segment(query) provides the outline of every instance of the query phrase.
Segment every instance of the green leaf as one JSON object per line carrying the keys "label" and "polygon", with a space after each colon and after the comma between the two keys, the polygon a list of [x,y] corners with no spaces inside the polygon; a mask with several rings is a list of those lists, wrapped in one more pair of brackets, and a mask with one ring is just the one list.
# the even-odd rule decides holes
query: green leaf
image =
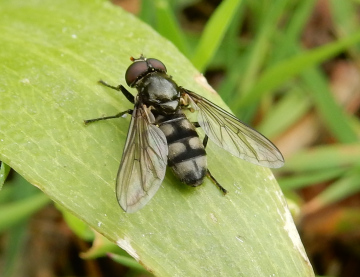
{"label": "green leaf", "polygon": [[68,226],[73,232],[75,234],[79,237],[86,241],[91,241],[93,240],[95,236],[93,230],[83,221],[82,221],[72,213],[66,210],[63,206],[59,205],[57,205],[57,209],[61,211],[64,219]]}
{"label": "green leaf", "polygon": [[129,56],[138,56],[142,53],[149,57],[156,57],[165,63],[169,72],[179,84],[197,92],[222,105],[220,98],[210,90],[198,72],[178,51],[174,46],[134,17],[104,1],[67,0],[57,1],[43,0],[13,1],[3,1],[0,17],[1,43],[0,60],[0,158],[55,201],[84,221],[111,241],[116,243],[157,276],[291,276],[313,276],[313,272],[306,255],[283,196],[270,170],[237,159],[208,142],[209,168],[220,183],[229,190],[228,196],[223,196],[208,178],[198,189],[182,185],[169,171],[156,196],[141,210],[133,214],[125,214],[118,205],[115,195],[115,180],[129,124],[129,117],[84,126],[83,119],[115,114],[131,107],[123,95],[96,83],[100,78],[114,85],[124,83],[124,74],[130,63]]}
{"label": "green leaf", "polygon": [[9,173],[11,168],[7,165],[4,162],[3,164],[0,160],[0,190],[1,190],[6,179]]}

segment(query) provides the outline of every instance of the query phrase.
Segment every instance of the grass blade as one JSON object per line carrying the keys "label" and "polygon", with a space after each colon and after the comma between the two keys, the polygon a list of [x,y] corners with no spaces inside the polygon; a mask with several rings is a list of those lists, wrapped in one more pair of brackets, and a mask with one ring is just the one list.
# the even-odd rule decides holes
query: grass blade
{"label": "grass blade", "polygon": [[225,0],[220,4],[215,12],[210,19],[205,28],[199,42],[197,47],[193,54],[192,61],[193,65],[200,71],[204,71],[204,70],[209,63],[216,52],[227,30],[230,25],[233,18],[242,0]]}
{"label": "grass blade", "polygon": [[317,65],[326,60],[336,55],[347,48],[352,46],[355,44],[360,42],[360,32],[358,32],[340,40],[328,44],[306,52],[301,53],[293,57],[279,63],[268,70],[261,76],[258,81],[251,89],[249,93],[245,95],[241,101],[235,108],[238,109],[254,103],[267,93],[299,74],[309,67]]}

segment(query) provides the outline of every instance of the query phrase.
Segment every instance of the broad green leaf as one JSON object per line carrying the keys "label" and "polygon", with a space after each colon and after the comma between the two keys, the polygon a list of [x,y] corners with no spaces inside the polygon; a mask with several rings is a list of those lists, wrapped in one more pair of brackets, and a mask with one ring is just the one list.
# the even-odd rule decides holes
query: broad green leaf
{"label": "broad green leaf", "polygon": [[95,237],[93,230],[83,221],[82,221],[72,213],[67,210],[62,206],[61,205],[57,205],[57,209],[60,210],[65,221],[70,228],[77,236],[86,241],[92,241]]}
{"label": "broad green leaf", "polygon": [[280,189],[270,170],[241,161],[226,153],[210,142],[208,146],[209,168],[220,183],[229,190],[229,195],[223,196],[207,178],[199,188],[192,188],[182,184],[169,171],[159,191],[146,207],[133,214],[125,214],[118,205],[115,195],[115,180],[129,123],[129,117],[95,123],[85,127],[82,120],[115,113],[132,107],[122,94],[97,84],[100,78],[114,85],[124,83],[124,73],[130,63],[129,57],[144,54],[149,57],[156,57],[165,63],[169,72],[178,83],[207,97],[222,106],[220,99],[206,84],[201,76],[174,46],[134,17],[105,1],[65,0],[59,1],[41,0],[13,1],[3,1],[0,19],[1,43],[0,62],[0,159],[13,168],[57,203],[63,206],[111,241],[116,243],[157,276],[313,276],[313,272]]}

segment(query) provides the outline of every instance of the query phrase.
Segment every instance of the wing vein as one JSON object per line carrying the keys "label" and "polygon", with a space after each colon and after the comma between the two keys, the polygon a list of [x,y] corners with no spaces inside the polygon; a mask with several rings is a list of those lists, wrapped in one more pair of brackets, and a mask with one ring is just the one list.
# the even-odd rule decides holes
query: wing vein
{"label": "wing vein", "polygon": [[138,210],[144,206],[154,195],[160,186],[166,171],[168,147],[166,141],[166,137],[158,127],[149,122],[149,118],[154,117],[149,115],[150,111],[143,105],[136,103],[133,112],[120,166],[117,179],[116,190],[117,197],[120,205],[125,211],[130,213]]}
{"label": "wing vein", "polygon": [[216,144],[237,157],[252,163],[267,167],[274,168],[280,167],[285,163],[281,153],[268,139],[229,113],[208,100],[193,92],[182,88],[182,92],[190,97],[190,102],[198,113],[198,122],[210,139]]}

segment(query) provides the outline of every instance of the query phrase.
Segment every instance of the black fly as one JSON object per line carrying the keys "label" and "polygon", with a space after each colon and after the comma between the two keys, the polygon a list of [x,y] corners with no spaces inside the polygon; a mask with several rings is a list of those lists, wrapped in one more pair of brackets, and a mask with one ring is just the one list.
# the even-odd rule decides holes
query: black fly
{"label": "black fly", "polygon": [[[205,148],[209,138],[218,145],[235,156],[255,164],[271,168],[281,167],[284,163],[283,157],[279,150],[267,139],[262,135],[210,101],[191,91],[177,85],[167,73],[166,67],[161,61],[152,58],[148,59],[141,55],[138,59],[130,58],[133,62],[126,71],[125,78],[127,85],[139,91],[135,98],[128,90],[121,85],[114,87],[102,81],[99,82],[108,87],[122,92],[129,101],[134,104],[134,109],[125,111],[113,116],[85,120],[86,124],[92,122],[113,118],[117,118],[127,114],[131,115],[131,121],[116,182],[116,194],[120,205],[126,212],[131,213],[141,209],[154,195],[160,186],[165,176],[166,166],[170,166],[176,176],[184,183],[191,186],[199,186],[207,175],[225,194],[225,189],[216,181],[207,168],[207,164]],[[184,109],[197,112],[198,122],[190,122],[184,113]],[[195,127],[201,127],[205,133],[205,138],[201,142],[196,131]]]}

